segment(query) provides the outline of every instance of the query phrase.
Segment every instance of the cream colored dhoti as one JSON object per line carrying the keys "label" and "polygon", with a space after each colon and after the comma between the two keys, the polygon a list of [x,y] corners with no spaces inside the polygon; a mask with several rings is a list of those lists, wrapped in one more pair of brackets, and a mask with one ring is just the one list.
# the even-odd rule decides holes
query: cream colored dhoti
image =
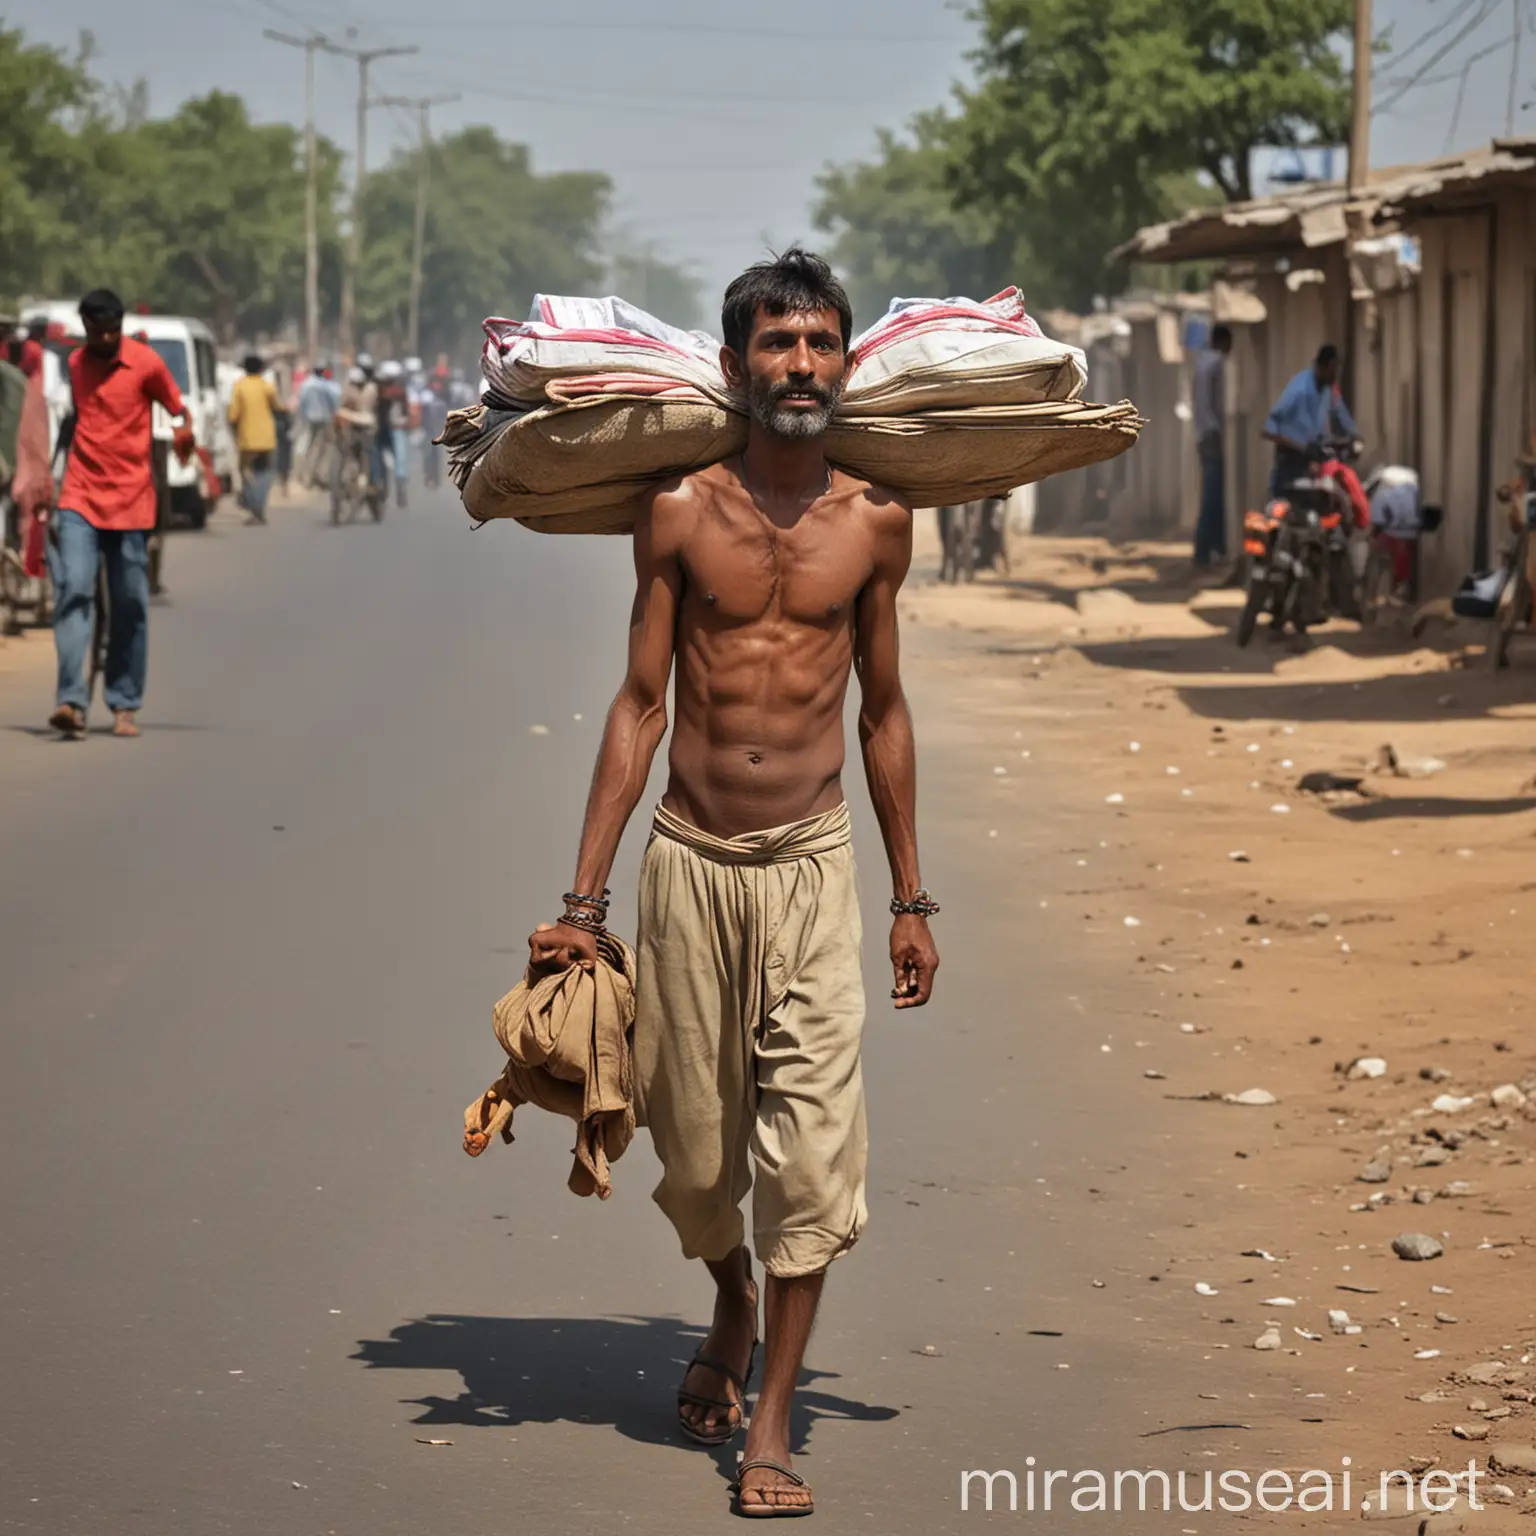
{"label": "cream colored dhoti", "polygon": [[723,1259],[744,1241],[741,1200],[753,1188],[754,1249],[769,1273],[783,1278],[820,1271],[855,1242],[864,1225],[867,1137],[860,1059],[864,1006],[860,959],[861,928],[847,806],[804,821],[723,841],[703,832],[659,806],[641,870],[634,1056],[637,1115],[649,1129],[665,1173],[653,1196],[673,1223],[688,1258]]}

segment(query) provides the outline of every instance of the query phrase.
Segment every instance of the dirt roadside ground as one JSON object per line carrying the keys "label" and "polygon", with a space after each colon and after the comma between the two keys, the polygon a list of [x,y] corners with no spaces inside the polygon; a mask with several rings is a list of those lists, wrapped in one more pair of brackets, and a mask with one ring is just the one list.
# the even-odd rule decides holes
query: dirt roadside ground
{"label": "dirt roadside ground", "polygon": [[[1232,639],[1241,594],[1195,587],[1185,547],[1037,537],[1013,540],[1011,571],[959,587],[936,584],[937,538],[924,512],[903,622],[951,632],[967,671],[1001,689],[1017,725],[983,787],[1001,841],[1030,824],[1032,776],[1068,782],[1072,814],[1033,848],[1042,922],[1145,987],[1142,1017],[1104,1030],[1104,1069],[1142,1078],[1146,1092],[1182,1101],[1188,1140],[1169,1160],[1205,1168],[1182,1228],[1149,1234],[1146,1320],[1170,1358],[1210,1362],[1191,1423],[1238,1425],[1217,1466],[1370,1469],[1461,1473],[1475,1460],[1482,1514],[1444,1518],[1430,1530],[1524,1530],[1536,1508],[1536,1042],[1528,1022],[1536,900],[1536,641],[1517,643],[1513,669],[1496,677],[1467,643],[1481,638],[1440,624],[1424,643],[1334,625],[1301,651],[1262,632],[1245,652]],[[1346,1517],[1290,1513],[1258,1518],[1288,1528],[1345,1529]],[[1393,1240],[1412,1235],[1444,1250],[1428,1261],[1398,1258]],[[1403,1495],[1378,1528],[1418,1531]],[[1130,1169],[1122,1200],[1159,1168]],[[1222,1102],[1255,1089],[1261,1105]],[[1270,1391],[1238,1392],[1259,1373]],[[1443,1475],[1427,1491],[1445,1501]]]}

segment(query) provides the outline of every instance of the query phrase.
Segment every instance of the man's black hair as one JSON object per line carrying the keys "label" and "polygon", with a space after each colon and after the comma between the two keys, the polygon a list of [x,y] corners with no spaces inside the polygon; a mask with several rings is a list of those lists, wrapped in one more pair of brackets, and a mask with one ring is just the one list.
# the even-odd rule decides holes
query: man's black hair
{"label": "man's black hair", "polygon": [[1337,346],[1331,343],[1325,343],[1319,349],[1316,355],[1315,366],[1324,367],[1337,362],[1339,354]]}
{"label": "man's black hair", "polygon": [[725,344],[744,357],[759,307],[776,317],[832,309],[838,312],[844,351],[848,348],[852,333],[853,310],[845,290],[825,259],[794,245],[772,260],[755,263],[727,287],[722,310],[722,331]]}
{"label": "man's black hair", "polygon": [[1216,324],[1211,331],[1211,343],[1213,347],[1218,347],[1222,344],[1231,345],[1233,338],[1233,334],[1230,328],[1224,324]]}
{"label": "man's black hair", "polygon": [[99,327],[108,328],[121,323],[125,314],[125,307],[121,299],[111,290],[97,289],[86,294],[79,304],[79,314],[83,320]]}
{"label": "man's black hair", "polygon": [[245,355],[242,366],[247,374],[257,375],[263,372],[265,368],[265,362],[259,354],[253,353]]}

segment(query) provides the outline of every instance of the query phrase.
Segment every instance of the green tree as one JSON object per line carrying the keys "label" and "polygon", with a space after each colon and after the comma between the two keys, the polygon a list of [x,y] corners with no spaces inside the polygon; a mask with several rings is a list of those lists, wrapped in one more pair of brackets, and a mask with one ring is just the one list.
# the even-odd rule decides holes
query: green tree
{"label": "green tree", "polygon": [[98,93],[86,67],[91,49],[87,37],[73,56],[55,48],[28,44],[19,30],[0,27],[0,292],[8,301],[57,290],[60,266],[74,233],[64,209],[69,189],[89,178],[90,160],[78,131],[98,109]]}
{"label": "green tree", "polygon": [[[302,132],[288,124],[254,124],[241,97],[217,91],[185,103],[171,118],[149,121],[123,135],[122,151],[139,166],[144,180],[128,192],[118,210],[121,234],[140,252],[136,291],[156,308],[208,315],[223,342],[277,327],[285,319],[303,312],[305,183]],[[323,139],[317,149],[321,242],[334,247],[336,232],[333,210],[339,186],[340,155]],[[142,251],[146,231],[158,237],[158,253]]]}
{"label": "green tree", "polygon": [[1055,301],[1082,306],[1106,284],[1105,254],[1138,226],[1174,212],[1170,181],[1197,171],[1228,199],[1249,198],[1251,153],[1260,146],[1335,142],[1343,136],[1348,114],[1348,84],[1338,45],[1352,21],[1352,0],[978,0],[973,13],[981,29],[975,89],[960,93],[960,108],[948,133],[951,182],[959,207],[980,210],[1025,232],[1035,282]]}
{"label": "green tree", "polygon": [[893,296],[986,296],[1013,281],[1018,242],[979,206],[956,208],[945,135],[949,126],[940,112],[928,112],[915,118],[906,137],[881,129],[878,157],[872,161],[828,167],[818,179],[813,216],[817,228],[833,237],[827,254],[845,277],[859,330],[879,319]]}
{"label": "green tree", "polygon": [[[527,147],[502,141],[490,127],[471,127],[432,145],[421,306],[421,347],[426,356],[440,350],[461,354],[479,349],[480,323],[489,310],[513,316],[525,314],[534,292],[591,293],[604,277],[600,230],[611,192],[608,177],[595,173],[536,174]],[[359,310],[364,329],[385,332],[397,348],[405,337],[419,150],[400,153],[368,179],[364,197],[364,261],[359,277]]]}

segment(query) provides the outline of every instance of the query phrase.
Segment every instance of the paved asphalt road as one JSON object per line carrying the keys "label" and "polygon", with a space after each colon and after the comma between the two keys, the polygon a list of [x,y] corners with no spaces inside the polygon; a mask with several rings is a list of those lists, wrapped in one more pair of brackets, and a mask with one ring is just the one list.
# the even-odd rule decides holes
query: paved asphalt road
{"label": "paved asphalt road", "polygon": [[[50,1536],[415,1536],[455,1530],[670,1533],[727,1528],[726,1458],[684,1447],[672,1433],[671,1390],[708,1314],[709,1291],[647,1199],[656,1166],[640,1142],[619,1166],[611,1203],[580,1202],[565,1190],[568,1132],[525,1111],[517,1144],[471,1164],[458,1149],[461,1109],[499,1070],[489,1009],[520,972],[524,935],[566,886],[602,713],[618,679],[628,601],[624,541],[540,539],[512,527],[473,531],[444,494],[376,527],[329,528],[319,508],[279,509],[269,530],[246,530],[229,512],[170,546],[171,607],[156,612],[143,740],[58,744],[36,729],[49,704],[40,658],[0,680],[0,973],[4,1018],[0,1103],[0,1347],[5,1453],[0,1530]],[[978,789],[991,769],[939,641],[914,635],[909,673],[923,746],[924,873],[944,901],[940,1001],[899,1017],[885,1003],[883,864],[859,773],[849,774],[863,861],[872,1013],[866,1048],[874,1153],[869,1237],[834,1273],[809,1363],[800,1428],[821,1531],[941,1533],[976,1522],[957,1508],[962,1468],[1129,1464],[1159,1392],[1091,1278],[1109,1266],[1113,1225],[1085,1214],[1095,1170],[1136,1145],[1135,1120],[1089,1085],[1099,1058],[1063,1000],[1084,978],[1032,936],[1029,861],[990,853]],[[640,830],[632,828],[616,872],[616,926],[630,931]]]}

